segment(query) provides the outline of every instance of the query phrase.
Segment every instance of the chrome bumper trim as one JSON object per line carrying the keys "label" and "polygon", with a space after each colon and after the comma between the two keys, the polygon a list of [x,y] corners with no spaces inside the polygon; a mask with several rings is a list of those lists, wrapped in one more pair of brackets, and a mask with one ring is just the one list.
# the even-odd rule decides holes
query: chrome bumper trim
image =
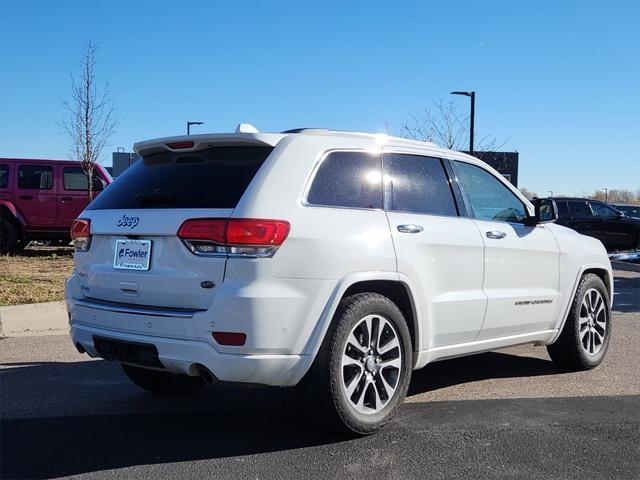
{"label": "chrome bumper trim", "polygon": [[204,311],[200,309],[175,309],[160,307],[142,306],[127,304],[115,303],[92,299],[79,300],[75,299],[71,301],[76,305],[98,310],[136,315],[163,317],[182,318],[192,318],[194,314]]}

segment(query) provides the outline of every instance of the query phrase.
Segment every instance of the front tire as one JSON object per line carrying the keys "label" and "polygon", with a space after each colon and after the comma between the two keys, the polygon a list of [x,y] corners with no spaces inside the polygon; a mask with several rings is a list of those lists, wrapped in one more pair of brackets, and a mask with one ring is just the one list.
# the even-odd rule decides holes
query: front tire
{"label": "front tire", "polygon": [[311,421],[319,427],[349,435],[368,435],[380,430],[392,419],[406,395],[411,375],[412,363],[412,353],[410,333],[401,311],[391,300],[377,293],[360,293],[341,300],[323,343],[310,370],[300,384],[305,412]]}
{"label": "front tire", "polygon": [[586,274],[581,279],[568,316],[561,334],[555,343],[547,346],[548,353],[555,364],[562,368],[576,371],[592,369],[599,365],[604,359],[610,342],[611,332],[611,311],[608,291],[602,280],[596,274]]}
{"label": "front tire", "polygon": [[147,369],[126,364],[121,364],[125,374],[133,383],[142,388],[153,393],[161,395],[176,395],[187,394],[199,389],[206,384],[202,377],[177,374],[155,370]]}

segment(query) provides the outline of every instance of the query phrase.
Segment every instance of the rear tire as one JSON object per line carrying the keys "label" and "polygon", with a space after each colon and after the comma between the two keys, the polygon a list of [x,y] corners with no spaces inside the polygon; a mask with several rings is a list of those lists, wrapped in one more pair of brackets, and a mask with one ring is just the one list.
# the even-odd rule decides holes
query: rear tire
{"label": "rear tire", "polygon": [[339,305],[321,347],[311,368],[298,387],[302,397],[305,413],[315,426],[351,436],[371,434],[383,428],[393,417],[406,395],[412,371],[412,351],[410,335],[406,322],[399,308],[388,298],[376,293],[360,293],[343,299]]}
{"label": "rear tire", "polygon": [[143,389],[159,395],[176,395],[187,394],[197,390],[204,386],[206,382],[201,377],[178,374],[147,369],[126,364],[121,364],[122,368],[129,379],[135,384]]}
{"label": "rear tire", "polygon": [[14,223],[5,218],[0,218],[0,254],[12,254],[18,251],[19,243],[19,233]]}
{"label": "rear tire", "polygon": [[601,279],[596,274],[586,274],[581,278],[569,313],[562,331],[555,343],[547,346],[548,353],[555,364],[562,368],[575,371],[593,369],[603,361],[609,345],[611,334],[611,314],[608,290]]}

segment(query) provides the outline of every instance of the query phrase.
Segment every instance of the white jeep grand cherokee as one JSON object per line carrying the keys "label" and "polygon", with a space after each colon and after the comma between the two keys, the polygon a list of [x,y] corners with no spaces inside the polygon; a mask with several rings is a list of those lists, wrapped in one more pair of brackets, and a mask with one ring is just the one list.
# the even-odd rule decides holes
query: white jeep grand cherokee
{"label": "white jeep grand cherokee", "polygon": [[352,434],[371,434],[388,422],[406,395],[412,370],[431,362],[522,343],[546,345],[552,360],[565,369],[592,369],[603,360],[611,335],[612,271],[601,242],[552,223],[557,216],[553,200],[540,201],[535,207],[498,173],[476,158],[427,143],[379,135],[307,129],[262,134],[244,125],[234,134],[193,135],[140,142],[134,146],[141,158],[89,205],[74,225],[75,270],[65,286],[72,340],[80,352],[120,362],[131,381],[155,393],[185,393],[215,381],[299,387],[308,416],[320,425]]}

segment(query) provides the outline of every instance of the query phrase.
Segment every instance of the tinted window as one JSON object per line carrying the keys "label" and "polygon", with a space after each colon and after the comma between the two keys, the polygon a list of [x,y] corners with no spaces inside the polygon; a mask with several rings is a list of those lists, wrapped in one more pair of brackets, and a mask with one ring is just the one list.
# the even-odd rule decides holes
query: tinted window
{"label": "tinted window", "polygon": [[5,164],[0,164],[0,188],[5,188],[8,186],[9,174],[9,166]]}
{"label": "tinted window", "polygon": [[18,187],[22,189],[38,189],[47,190],[52,188],[53,184],[53,168],[50,166],[26,165],[20,165],[18,172]]}
{"label": "tinted window", "polygon": [[591,207],[594,215],[600,217],[607,217],[609,218],[618,216],[617,212],[612,208],[602,203],[596,202],[591,202]]}
{"label": "tinted window", "polygon": [[425,214],[457,216],[457,212],[451,188],[441,160],[427,157],[403,154],[384,154],[384,168],[390,191],[388,206],[390,210]]}
{"label": "tinted window", "polygon": [[200,151],[185,153],[163,152],[145,156],[130,167],[90,204],[90,209],[161,208],[234,208],[258,170],[271,152],[273,147],[229,147],[211,147]]}
{"label": "tinted window", "polygon": [[332,152],[326,156],[318,168],[307,196],[307,203],[315,205],[375,209],[382,209],[382,176],[380,156],[362,152]]}
{"label": "tinted window", "polygon": [[[88,191],[88,176],[81,167],[65,167],[63,171],[63,181],[65,190],[71,190]],[[104,186],[103,182],[97,173],[94,170],[93,177],[93,190],[102,190]]]}
{"label": "tinted window", "polygon": [[470,201],[474,217],[483,220],[493,220],[523,223],[526,218],[526,210],[523,203],[500,181],[487,171],[474,165],[456,161],[455,164],[458,177]]}
{"label": "tinted window", "polygon": [[592,214],[588,204],[586,201],[567,201],[570,216],[592,216]]}
{"label": "tinted window", "polygon": [[568,216],[569,213],[566,201],[556,201],[556,204],[558,208],[558,212],[559,216]]}

